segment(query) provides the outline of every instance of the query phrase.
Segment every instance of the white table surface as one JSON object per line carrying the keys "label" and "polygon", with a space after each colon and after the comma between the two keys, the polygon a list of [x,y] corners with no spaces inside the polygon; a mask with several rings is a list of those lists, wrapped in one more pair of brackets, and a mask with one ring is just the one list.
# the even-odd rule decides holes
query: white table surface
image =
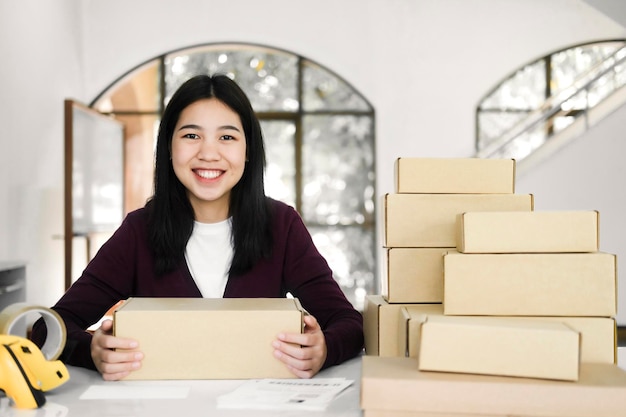
{"label": "white table surface", "polygon": [[[361,366],[361,358],[356,358],[341,365],[322,371],[316,378],[333,378],[340,377],[353,380],[353,385],[337,396],[325,411],[272,411],[250,410],[231,410],[217,409],[216,397],[231,392],[244,382],[240,380],[164,381],[135,381],[105,382],[96,372],[69,366],[70,379],[66,384],[46,394],[47,402],[42,408],[35,410],[21,410],[10,407],[6,397],[0,397],[0,416],[5,417],[173,417],[218,416],[232,417],[249,416],[262,417],[313,416],[362,417],[359,405]],[[92,386],[127,386],[131,389],[140,387],[177,388],[189,388],[189,393],[184,399],[107,399],[83,400],[79,397]],[[626,347],[618,347],[618,365],[626,371]]]}
{"label": "white table surface", "polygon": [[[35,410],[20,410],[10,406],[8,398],[0,396],[0,416],[5,417],[201,417],[214,416],[237,417],[241,416],[270,417],[280,417],[309,415],[313,416],[354,417],[361,417],[362,413],[359,406],[359,401],[361,366],[360,356],[338,366],[332,367],[319,373],[315,378],[344,378],[353,380],[353,384],[337,396],[324,411],[229,410],[216,408],[216,397],[231,392],[246,381],[240,380],[124,381],[110,382],[103,381],[98,373],[81,368],[69,367],[70,380],[54,390],[46,393],[47,402],[42,408]],[[168,389],[173,388],[189,388],[188,396],[180,399],[104,399],[85,400],[79,398],[89,387],[113,385],[117,387],[126,385],[130,389],[148,387]]]}

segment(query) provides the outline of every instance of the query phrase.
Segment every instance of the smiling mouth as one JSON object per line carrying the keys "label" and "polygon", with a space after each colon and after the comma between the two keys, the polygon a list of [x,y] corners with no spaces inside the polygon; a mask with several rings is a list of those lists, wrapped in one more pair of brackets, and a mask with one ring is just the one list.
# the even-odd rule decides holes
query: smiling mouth
{"label": "smiling mouth", "polygon": [[223,171],[219,170],[194,170],[195,174],[204,179],[214,179],[222,175]]}

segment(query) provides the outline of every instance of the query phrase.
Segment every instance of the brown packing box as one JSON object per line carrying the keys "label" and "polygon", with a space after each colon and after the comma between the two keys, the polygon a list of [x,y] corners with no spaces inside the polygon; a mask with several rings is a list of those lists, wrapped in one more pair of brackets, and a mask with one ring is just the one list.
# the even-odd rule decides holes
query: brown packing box
{"label": "brown packing box", "polygon": [[581,353],[580,360],[584,363],[598,363],[617,364],[617,326],[614,318],[596,317],[527,317],[526,320],[545,320],[560,321],[581,333]]}
{"label": "brown packing box", "polygon": [[515,416],[500,414],[494,415],[458,413],[434,413],[430,412],[408,411],[398,411],[366,409],[368,410],[363,410],[363,417],[526,417],[524,416]]}
{"label": "brown packing box", "polygon": [[457,218],[457,250],[464,253],[533,253],[596,252],[599,247],[599,217],[597,211],[525,211],[523,212],[471,212],[459,214]]}
{"label": "brown packing box", "polygon": [[[496,316],[503,318],[513,318],[532,322],[541,321],[549,321],[565,324],[581,334],[580,361],[584,363],[603,363],[612,364],[617,363],[617,330],[615,318],[593,317],[550,317],[544,316],[538,317]],[[401,321],[399,325],[399,337],[400,349],[404,348],[407,356],[418,358],[420,327],[427,316],[437,314],[433,311],[426,312],[418,307],[406,306],[401,309]],[[440,314],[444,313],[442,306]]]}
{"label": "brown packing box", "polygon": [[450,250],[449,248],[388,248],[386,252],[386,276],[383,280],[382,293],[386,300],[391,303],[441,303],[443,295],[443,254]]}
{"label": "brown packing box", "polygon": [[397,193],[428,193],[471,194],[514,194],[515,180],[515,161],[511,159],[448,158],[398,158],[395,162],[395,187]]}
{"label": "brown packing box", "polygon": [[[404,350],[400,351],[399,338],[400,309],[404,307],[418,304],[393,304],[389,303],[380,295],[368,295],[366,298],[363,312],[365,347],[365,352],[367,355],[386,356],[395,356],[404,355]],[[441,304],[436,304],[434,308],[442,309]]]}
{"label": "brown packing box", "polygon": [[580,334],[563,323],[544,321],[529,321],[499,317],[439,316],[433,315],[426,317],[421,326],[421,332],[419,340],[418,366],[421,371],[433,371],[534,378],[575,381],[578,379],[580,347]]}
{"label": "brown packing box", "polygon": [[463,254],[451,251],[444,255],[444,315],[562,316],[612,317],[616,315],[617,304],[616,283],[616,256],[608,253],[510,254]]}
{"label": "brown packing box", "polygon": [[533,211],[533,196],[529,194],[384,194],[383,201],[384,231],[383,229],[384,247],[423,247],[456,248],[456,218],[458,214],[471,211]]}
{"label": "brown packing box", "polygon": [[294,378],[283,363],[273,357],[271,344],[279,332],[302,333],[304,312],[297,299],[263,298],[131,298],[114,312],[114,332],[116,336],[136,339],[139,343],[139,350],[145,354],[141,369],[131,373],[126,379],[142,380],[163,379],[237,379],[260,378]]}
{"label": "brown packing box", "polygon": [[580,364],[579,381],[557,381],[540,379],[419,371],[416,358],[363,356],[362,361],[361,394],[361,408],[365,410],[471,414],[556,417],[617,417],[626,415],[626,372],[613,364]]}
{"label": "brown packing box", "polygon": [[430,316],[443,316],[443,304],[417,304],[415,305],[408,305],[400,309],[398,327],[398,356],[404,356],[417,357],[419,345],[420,328],[422,323]]}

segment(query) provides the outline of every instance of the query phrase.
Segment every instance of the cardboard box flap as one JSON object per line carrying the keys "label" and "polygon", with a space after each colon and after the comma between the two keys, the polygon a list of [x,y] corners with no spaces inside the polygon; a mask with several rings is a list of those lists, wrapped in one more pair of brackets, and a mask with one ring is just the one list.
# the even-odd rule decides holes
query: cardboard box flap
{"label": "cardboard box flap", "polygon": [[411,305],[406,305],[401,309],[398,334],[398,340],[399,346],[398,356],[417,356],[419,345],[419,329],[421,325],[428,317],[433,315],[437,316],[443,315],[443,304],[413,304]]}
{"label": "cardboard box flap", "polygon": [[131,297],[115,310],[117,311],[150,311],[154,310],[173,311],[227,311],[231,310],[244,311],[292,311],[295,309],[305,312],[297,298],[290,299],[282,298],[202,298],[168,297]]}

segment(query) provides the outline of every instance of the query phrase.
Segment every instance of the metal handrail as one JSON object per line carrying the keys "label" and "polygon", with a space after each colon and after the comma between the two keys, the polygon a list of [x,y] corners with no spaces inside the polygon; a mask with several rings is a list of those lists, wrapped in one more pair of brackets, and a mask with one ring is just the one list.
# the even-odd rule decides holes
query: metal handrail
{"label": "metal handrail", "polygon": [[[559,113],[563,112],[563,104],[582,92],[588,92],[593,85],[604,76],[610,72],[615,70],[618,65],[626,63],[626,45],[616,51],[604,60],[593,66],[580,76],[568,87],[547,99],[541,107],[533,111],[524,119],[515,124],[499,138],[493,141],[483,148],[477,151],[476,157],[487,158],[497,155],[499,151],[507,146],[516,139],[522,135],[531,132],[541,124],[544,124]],[[616,60],[609,66],[603,69],[610,60]],[[583,110],[587,111],[589,108],[588,103]],[[617,57],[621,54],[623,54],[622,58]]]}

